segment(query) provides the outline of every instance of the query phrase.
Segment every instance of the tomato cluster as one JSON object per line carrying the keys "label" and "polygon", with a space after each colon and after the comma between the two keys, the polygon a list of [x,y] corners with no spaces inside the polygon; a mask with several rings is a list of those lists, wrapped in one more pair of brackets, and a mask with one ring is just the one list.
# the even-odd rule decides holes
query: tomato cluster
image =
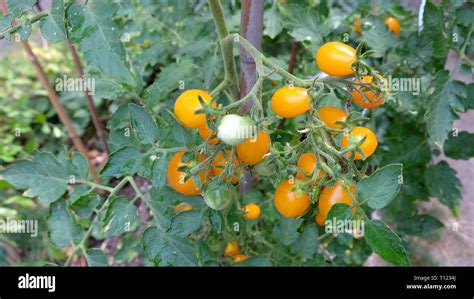
{"label": "tomato cluster", "polygon": [[[185,91],[176,99],[174,113],[178,121],[185,127],[196,130],[210,149],[219,148],[210,154],[201,147],[194,152],[185,153],[181,151],[174,154],[168,165],[168,182],[177,192],[187,195],[202,195],[205,203],[214,210],[225,210],[235,202],[240,207],[237,202],[239,196],[236,187],[244,170],[259,164],[269,155],[272,143],[266,125],[250,136],[240,133],[252,131],[247,129],[256,127],[254,120],[246,116],[229,113],[215,102],[209,93],[202,90],[193,89]],[[353,183],[334,175],[333,171],[327,168],[326,157],[319,152],[310,151],[300,153],[296,165],[296,175],[285,179],[276,185],[273,198],[274,207],[283,217],[294,218],[302,217],[315,205],[315,222],[323,227],[332,206],[338,203],[350,205],[354,214],[358,206]],[[336,146],[340,152],[339,157],[349,161],[366,159],[375,152],[378,142],[374,132],[352,120],[352,113],[333,106],[325,106],[313,109],[317,104],[317,95],[311,87],[300,87],[292,85],[278,88],[271,97],[270,107],[277,118],[293,118],[307,114],[307,119],[316,125],[309,138],[316,138],[317,142],[328,143],[327,138],[338,140]],[[333,77],[343,79],[352,76],[352,83],[349,91],[356,106],[363,109],[374,109],[383,104],[382,94],[373,86],[382,79],[377,75],[377,80],[372,76],[359,76],[355,77],[358,59],[355,49],[340,42],[328,42],[320,47],[316,54],[316,63],[320,70]],[[239,251],[239,244],[235,241],[226,243],[223,256],[232,258],[234,263],[242,262],[248,257]],[[250,221],[261,218],[261,207],[255,203],[247,203],[239,212],[242,217]],[[176,207],[176,212],[189,211],[193,207],[181,205]],[[362,20],[354,24],[355,31],[361,31]],[[194,181],[199,177],[199,185]]]}

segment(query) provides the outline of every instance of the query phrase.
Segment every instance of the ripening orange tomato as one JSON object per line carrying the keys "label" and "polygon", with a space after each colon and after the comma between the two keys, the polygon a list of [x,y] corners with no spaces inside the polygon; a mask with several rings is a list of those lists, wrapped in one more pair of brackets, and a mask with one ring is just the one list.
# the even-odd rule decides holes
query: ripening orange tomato
{"label": "ripening orange tomato", "polygon": [[397,35],[401,34],[400,33],[400,24],[398,20],[394,17],[390,16],[385,19],[384,22],[387,26],[389,30]]}
{"label": "ripening orange tomato", "polygon": [[248,259],[248,256],[244,255],[246,254],[239,253],[238,254],[234,256],[233,261],[235,264],[238,263],[239,263]]}
{"label": "ripening orange tomato", "polygon": [[176,214],[180,214],[179,213],[188,211],[192,210],[192,206],[186,203],[181,203],[176,206],[175,206],[174,210]]}
{"label": "ripening orange tomato", "polygon": [[[196,114],[196,111],[203,108],[199,100],[200,96],[205,103],[209,103],[211,100],[211,96],[206,92],[202,90],[196,89],[191,89],[184,92],[179,96],[175,102],[174,108],[174,112],[178,120],[185,126],[189,128],[198,128],[206,123],[205,114],[201,113]],[[216,108],[218,105],[214,102],[212,107]]]}
{"label": "ripening orange tomato", "polygon": [[320,47],[317,52],[316,57],[317,66],[318,66],[320,70],[331,76],[340,77],[352,75],[355,71],[351,69],[352,62],[353,64],[356,60],[356,50],[350,46],[340,42],[328,42]]}
{"label": "ripening orange tomato", "polygon": [[330,106],[325,106],[327,107],[322,107],[319,109],[317,111],[319,117],[326,125],[327,126],[332,129],[342,129],[342,125],[336,124],[337,121],[344,122],[346,121],[347,115],[344,111],[341,110],[336,107]]}
{"label": "ripening orange tomato", "polygon": [[203,140],[206,140],[210,143],[208,144],[214,145],[218,143],[218,138],[216,137],[209,139],[214,133],[215,132],[207,127],[209,126],[205,123],[204,125],[198,127],[198,131]]}
{"label": "ripening orange tomato", "polygon": [[315,217],[315,221],[319,226],[324,227],[325,225],[325,219],[319,212],[317,213],[316,213]]}
{"label": "ripening orange tomato", "polygon": [[227,257],[233,257],[239,254],[239,245],[237,241],[230,241],[232,242],[227,242],[226,246],[224,250],[224,256]]}
{"label": "ripening orange tomato", "polygon": [[353,25],[354,31],[358,33],[361,33],[362,29],[362,22],[360,18],[358,18],[354,21]]}
{"label": "ripening orange tomato", "polygon": [[279,89],[273,94],[271,103],[273,112],[278,115],[285,118],[289,118],[297,116],[302,114],[308,111],[309,109],[310,98],[308,94],[308,88],[286,86]]}
{"label": "ripening orange tomato", "polygon": [[[373,109],[382,105],[383,101],[383,96],[381,92],[378,95],[377,99],[373,91],[362,86],[356,86],[354,87],[363,92],[369,101],[365,100],[363,96],[359,92],[355,90],[351,92],[353,100],[358,107],[364,108]],[[369,84],[373,82],[373,76],[361,76],[356,82]]]}
{"label": "ripening orange tomato", "polygon": [[249,165],[254,165],[262,161],[264,157],[264,155],[268,153],[270,149],[271,141],[270,136],[262,131],[259,131],[256,138],[252,138],[248,139],[244,142],[236,147],[237,155],[240,162]]}
{"label": "ripening orange tomato", "polygon": [[[171,159],[168,164],[167,175],[168,181],[172,188],[176,191],[185,195],[196,195],[200,194],[200,190],[195,184],[193,178],[190,178],[184,181],[186,173],[180,171],[177,169],[183,166],[191,165],[191,162],[183,162],[182,158],[184,154],[184,151],[180,151],[175,153]],[[201,171],[200,176],[201,184],[205,179],[205,173]],[[205,157],[203,155],[199,155],[199,162],[205,161]]]}
{"label": "ripening orange tomato", "polygon": [[[319,198],[318,205],[319,209],[319,213],[322,219],[326,220],[328,214],[333,205],[340,203],[344,203],[350,206],[354,206],[351,197],[337,181],[330,187],[325,187],[322,191]],[[350,184],[349,189],[353,197],[355,198],[355,187]],[[355,213],[356,208],[352,208],[352,212]]]}
{"label": "ripening orange tomato", "polygon": [[256,204],[250,203],[252,204],[249,204],[245,205],[244,210],[245,213],[243,217],[249,220],[254,220],[259,218],[261,213],[260,207]]}
{"label": "ripening orange tomato", "polygon": [[296,190],[291,190],[297,186],[288,180],[284,180],[286,181],[281,182],[275,191],[274,198],[274,204],[279,213],[286,217],[291,218],[297,218],[305,214],[310,206],[311,203],[308,197],[304,192],[300,192],[300,193]]}
{"label": "ripening orange tomato", "polygon": [[[228,162],[228,159],[232,156],[232,152],[229,150],[226,151],[227,158],[221,150],[215,157],[212,163],[212,174],[217,176],[224,172],[226,166]],[[234,170],[236,170],[238,165],[238,161],[234,156],[233,162],[233,166]],[[232,180],[231,178],[232,183],[236,184],[239,180],[237,176],[232,176]],[[223,179],[225,181],[227,180],[227,176],[224,176]]]}
{"label": "ripening orange tomato", "polygon": [[[342,148],[346,148],[346,147],[350,146],[351,140],[355,143],[361,140],[366,136],[368,137],[365,140],[360,146],[361,151],[365,154],[366,158],[370,157],[375,151],[378,145],[378,141],[375,134],[369,129],[365,127],[357,126],[348,134],[343,135],[341,142]],[[359,160],[363,159],[363,156],[358,152],[356,151],[354,159]],[[347,156],[350,157],[352,153],[348,152]]]}
{"label": "ripening orange tomato", "polygon": [[[311,177],[313,174],[316,168],[317,164],[317,156],[313,153],[308,153],[310,152],[306,153],[303,153],[299,158],[297,163],[297,167],[303,171],[305,173],[298,172],[296,178],[300,180],[304,178],[304,176]],[[320,169],[318,172],[317,176],[318,178],[322,177],[323,173]]]}

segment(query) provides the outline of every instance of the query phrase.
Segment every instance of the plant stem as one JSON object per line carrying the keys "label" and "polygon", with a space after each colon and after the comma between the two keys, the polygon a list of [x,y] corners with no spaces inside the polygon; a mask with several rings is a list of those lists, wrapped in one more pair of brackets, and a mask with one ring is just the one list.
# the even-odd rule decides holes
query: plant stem
{"label": "plant stem", "polygon": [[[20,27],[27,21],[24,21],[0,33],[0,39],[3,39],[7,33],[11,34],[14,33],[20,29]],[[30,18],[29,19],[29,20],[31,23],[32,24],[38,21],[44,17],[48,16],[49,13],[47,12],[43,12],[39,13]],[[7,12],[4,11],[5,15],[6,15]]]}
{"label": "plant stem", "polygon": [[74,255],[81,248],[84,252],[85,250],[84,245],[87,240],[90,236],[92,232],[94,226],[99,217],[99,215],[104,209],[108,207],[109,202],[111,198],[119,192],[129,181],[129,177],[126,177],[120,181],[111,191],[108,197],[104,202],[99,210],[97,211],[96,216],[90,225],[90,226],[79,243],[75,246],[74,250],[68,258],[65,263],[64,266],[68,266]]}
{"label": "plant stem", "polygon": [[229,34],[226,24],[221,3],[220,0],[208,0],[208,2],[218,34],[221,50],[224,66],[224,86],[228,86],[228,89],[232,99],[234,100],[238,99],[237,80],[237,73],[233,55],[233,48],[232,43],[226,43],[222,40]]}

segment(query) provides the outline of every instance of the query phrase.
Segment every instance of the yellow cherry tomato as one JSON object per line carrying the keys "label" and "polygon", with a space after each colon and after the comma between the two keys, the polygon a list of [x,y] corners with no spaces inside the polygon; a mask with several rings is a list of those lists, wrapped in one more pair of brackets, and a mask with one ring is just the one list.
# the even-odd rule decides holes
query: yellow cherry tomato
{"label": "yellow cherry tomato", "polygon": [[[350,206],[354,206],[351,197],[337,181],[330,187],[325,187],[322,191],[319,198],[318,205],[319,209],[319,213],[322,219],[326,220],[328,214],[333,205],[340,203],[344,203]],[[352,184],[349,189],[353,197],[355,198],[355,188]],[[351,210],[355,213],[356,207]]]}
{"label": "yellow cherry tomato", "polygon": [[335,107],[329,106],[325,106],[327,107],[322,107],[319,109],[317,111],[319,117],[326,125],[327,126],[332,129],[342,129],[342,125],[336,124],[337,121],[343,122],[347,119],[347,114],[343,111]]}
{"label": "yellow cherry tomato", "polygon": [[200,136],[201,136],[203,140],[207,140],[209,143],[209,144],[213,145],[217,144],[219,140],[217,139],[219,138],[215,137],[211,139],[209,139],[214,133],[214,131],[208,128],[207,124],[206,123],[203,125],[198,127],[198,132]]}
{"label": "yellow cherry tomato", "polygon": [[253,220],[258,219],[261,213],[260,207],[256,204],[250,203],[252,204],[249,204],[245,205],[244,210],[245,214],[244,215],[245,218],[249,220]]}
{"label": "yellow cherry tomato", "polygon": [[310,201],[307,196],[304,192],[298,192],[298,190],[291,190],[297,186],[288,180],[285,180],[279,185],[275,191],[274,200],[275,207],[279,213],[286,217],[291,218],[297,218],[305,214],[310,206]]}
{"label": "yellow cherry tomato", "polygon": [[[185,126],[189,128],[198,128],[204,125],[206,121],[204,113],[200,113],[196,114],[196,110],[197,111],[203,108],[199,100],[200,96],[205,103],[209,103],[211,100],[211,96],[206,92],[202,90],[196,89],[191,89],[184,92],[179,96],[175,102],[174,108],[174,112],[178,120]],[[217,105],[214,101],[213,107],[217,107]]]}
{"label": "yellow cherry tomato", "polygon": [[240,162],[249,165],[254,165],[262,161],[265,155],[269,152],[271,143],[270,136],[262,131],[259,131],[256,138],[247,139],[244,143],[241,144],[236,147],[237,155]]}
{"label": "yellow cherry tomato", "polygon": [[245,254],[240,253],[236,255],[235,255],[233,259],[233,262],[236,264],[244,261],[248,259],[248,255],[247,257]]}
{"label": "yellow cherry tomato", "polygon": [[351,75],[355,72],[351,68],[352,63],[356,61],[356,53],[355,49],[350,46],[340,42],[328,42],[320,47],[317,52],[316,57],[316,61],[318,66],[320,70],[331,76],[340,77]]}
{"label": "yellow cherry tomato", "polygon": [[[191,165],[191,162],[183,162],[182,158],[184,154],[184,151],[179,151],[172,157],[168,164],[167,175],[168,181],[172,188],[178,192],[187,195],[196,195],[200,194],[200,190],[195,184],[193,177],[185,180],[186,173],[180,171],[177,169],[183,166]],[[201,171],[200,176],[201,182],[204,182],[205,177],[205,173]],[[204,156],[200,154],[199,159],[200,163],[205,160]]]}
{"label": "yellow cherry tomato", "polygon": [[[342,137],[341,142],[342,148],[346,148],[346,147],[350,146],[351,141],[356,142],[362,140],[366,135],[367,137],[363,143],[359,147],[361,151],[365,154],[366,158],[370,157],[375,151],[378,145],[378,141],[375,134],[369,129],[364,127],[357,126],[348,134],[346,134]],[[354,159],[359,160],[363,159],[363,156],[358,152],[356,151]],[[351,152],[348,152],[347,156],[349,157],[351,156]]]}
{"label": "yellow cherry tomato", "polygon": [[384,20],[384,22],[387,26],[389,30],[397,35],[401,34],[400,33],[400,24],[398,20],[394,17],[390,16]]}
{"label": "yellow cherry tomato", "polygon": [[308,111],[309,107],[310,99],[307,88],[286,86],[279,89],[273,94],[271,103],[273,112],[278,115],[285,118],[289,118],[297,116],[302,114]]}
{"label": "yellow cherry tomato", "polygon": [[232,242],[227,242],[226,246],[224,250],[224,256],[227,257],[232,257],[236,256],[239,252],[239,245],[237,241],[230,241]]}
{"label": "yellow cherry tomato", "polygon": [[[383,97],[381,91],[378,95],[377,100],[375,94],[372,90],[364,88],[363,86],[354,86],[356,88],[364,93],[368,100],[369,101],[365,100],[361,93],[356,90],[351,92],[354,103],[359,107],[364,108],[373,109],[382,105],[383,101]],[[362,76],[356,81],[360,83],[365,83],[369,84],[373,82],[373,76]]]}

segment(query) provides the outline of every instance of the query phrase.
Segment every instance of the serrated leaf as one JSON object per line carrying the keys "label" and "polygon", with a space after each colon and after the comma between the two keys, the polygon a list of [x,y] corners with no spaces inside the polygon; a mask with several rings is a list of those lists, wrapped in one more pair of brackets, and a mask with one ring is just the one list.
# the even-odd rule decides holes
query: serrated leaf
{"label": "serrated leaf", "polygon": [[33,6],[36,4],[37,0],[8,0],[8,8],[11,13],[17,18],[21,17],[25,12],[31,11],[33,10]]}
{"label": "serrated leaf", "polygon": [[49,41],[54,43],[62,41],[66,38],[65,17],[64,0],[53,0],[48,16],[40,20],[40,29],[43,36]]}
{"label": "serrated leaf", "polygon": [[186,236],[198,230],[201,226],[203,219],[203,215],[202,211],[192,209],[191,211],[182,212],[177,215],[171,220],[171,224],[168,233],[173,235],[182,236]]}
{"label": "serrated leaf", "polygon": [[3,175],[4,179],[18,189],[26,189],[25,196],[30,197],[38,197],[41,203],[47,204],[56,200],[63,195],[66,190],[67,185],[69,181],[69,175],[63,165],[50,153],[43,152],[45,153],[40,153],[32,160],[21,160],[16,163],[5,171]]}
{"label": "serrated leaf", "polygon": [[78,50],[83,54],[88,64],[96,66],[105,74],[113,78],[131,89],[137,85],[128,65],[126,58],[125,50],[121,42],[120,37],[119,27],[115,24],[110,16],[117,11],[118,7],[115,3],[107,1],[89,1],[87,7],[76,3],[69,6],[66,13],[67,15],[69,36],[72,42],[79,44]]}
{"label": "serrated leaf", "polygon": [[360,201],[367,202],[370,207],[374,209],[380,209],[386,206],[395,198],[399,191],[401,186],[400,182],[399,182],[402,175],[402,164],[391,164],[377,170],[368,177],[363,179],[356,184],[356,191],[357,197]]}
{"label": "serrated leaf", "polygon": [[150,192],[150,197],[148,201],[156,224],[162,229],[168,229],[170,225],[172,217],[176,214],[173,213],[174,206],[174,202],[178,200],[179,195],[176,194],[171,188],[167,187],[163,187],[159,192],[156,188],[152,188]]}
{"label": "serrated leaf", "polygon": [[299,254],[305,259],[309,259],[313,257],[316,252],[318,244],[318,232],[317,228],[315,224],[310,224],[304,228],[304,230],[302,233],[292,245],[291,248],[292,253]]}
{"label": "serrated leaf", "polygon": [[279,13],[275,6],[264,14],[264,29],[263,34],[270,37],[272,39],[273,39],[281,32],[283,28],[282,25],[282,21]]}
{"label": "serrated leaf", "polygon": [[136,207],[131,202],[127,197],[123,196],[119,196],[111,199],[111,202],[107,210],[106,215],[104,221],[104,229],[106,237],[118,236],[124,233],[132,231],[136,226],[138,222],[138,211]]}
{"label": "serrated leaf", "polygon": [[304,219],[287,218],[282,216],[279,223],[274,227],[273,233],[277,239],[279,239],[285,245],[289,245],[296,241],[300,233],[297,231],[300,226],[304,220]]}
{"label": "serrated leaf", "polygon": [[409,265],[409,262],[406,251],[402,244],[402,241],[386,224],[379,220],[372,220],[365,223],[364,228],[364,237],[367,243],[372,249],[376,253],[382,257],[386,261],[399,265],[405,266]]}
{"label": "serrated leaf", "polygon": [[87,160],[81,153],[77,152],[73,152],[71,158],[71,162],[73,166],[73,170],[72,173],[74,173],[79,179],[86,180],[89,172],[89,165]]}
{"label": "serrated leaf", "polygon": [[146,109],[135,104],[129,104],[128,107],[129,107],[130,119],[132,127],[137,136],[138,140],[143,144],[153,144],[159,139],[157,126],[154,120],[150,114]]}
{"label": "serrated leaf", "polygon": [[47,219],[47,223],[50,237],[54,245],[60,248],[63,248],[73,243],[76,244],[81,240],[84,233],[80,226],[75,223],[73,218],[70,212],[68,211],[67,206],[64,200],[62,200],[51,204],[50,209],[49,215]]}
{"label": "serrated leaf", "polygon": [[474,157],[474,134],[464,131],[459,132],[457,136],[450,134],[448,139],[444,145],[444,152],[447,157],[454,159],[468,160],[472,157]]}
{"label": "serrated leaf", "polygon": [[101,200],[100,196],[98,194],[90,193],[91,194],[86,194],[81,196],[71,203],[71,209],[80,217],[84,219],[86,219],[90,217],[94,211],[95,208],[100,204]]}
{"label": "serrated leaf", "polygon": [[335,203],[331,208],[326,218],[327,221],[333,221],[344,220],[348,220],[352,218],[352,208],[348,204],[342,203]]}
{"label": "serrated leaf", "polygon": [[113,176],[118,178],[124,176],[132,176],[137,172],[140,165],[136,160],[141,159],[141,154],[139,150],[135,147],[127,146],[116,151],[111,154],[107,162],[101,171],[100,174],[105,177],[109,177]]}
{"label": "serrated leaf", "polygon": [[166,233],[165,231],[156,227],[151,227],[144,232],[142,241],[144,250],[148,259],[158,266],[196,266],[197,264],[196,250],[192,243],[184,238]]}
{"label": "serrated leaf", "polygon": [[196,67],[191,59],[185,59],[179,63],[175,63],[169,64],[163,68],[157,78],[144,92],[143,97],[146,101],[149,106],[154,107],[160,102],[165,100],[164,97],[170,92],[179,88],[180,86],[180,82],[186,82],[186,79],[193,75],[195,72],[193,71]]}
{"label": "serrated leaf", "polygon": [[388,30],[386,25],[380,17],[369,17],[367,21],[371,24],[369,27],[372,27],[368,30],[363,30],[363,37],[362,41],[368,45],[371,50],[375,50],[377,52],[372,56],[377,58],[383,56],[387,50],[395,46],[397,40],[394,34]]}
{"label": "serrated leaf", "polygon": [[433,84],[432,84],[435,89],[433,93],[427,98],[425,119],[427,126],[428,132],[432,141],[439,147],[443,147],[443,145],[448,136],[448,133],[452,128],[453,121],[458,118],[458,117],[454,110],[457,107],[462,106],[454,91],[453,84],[449,76],[449,72],[445,71],[438,72]]}
{"label": "serrated leaf", "polygon": [[88,266],[93,267],[99,267],[108,266],[108,261],[107,257],[101,249],[97,248],[90,248],[85,251],[85,255]]}
{"label": "serrated leaf", "polygon": [[169,160],[167,153],[164,153],[164,154],[158,157],[153,161],[152,168],[152,175],[151,177],[154,187],[159,190],[165,185],[166,181],[166,172],[168,164],[168,158]]}
{"label": "serrated leaf", "polygon": [[452,169],[446,161],[441,161],[434,165],[430,166],[425,173],[425,181],[429,191],[430,196],[438,198],[438,200],[449,208],[453,214],[457,217],[459,213],[460,200],[462,199],[460,189],[462,185],[456,175],[456,171]]}

